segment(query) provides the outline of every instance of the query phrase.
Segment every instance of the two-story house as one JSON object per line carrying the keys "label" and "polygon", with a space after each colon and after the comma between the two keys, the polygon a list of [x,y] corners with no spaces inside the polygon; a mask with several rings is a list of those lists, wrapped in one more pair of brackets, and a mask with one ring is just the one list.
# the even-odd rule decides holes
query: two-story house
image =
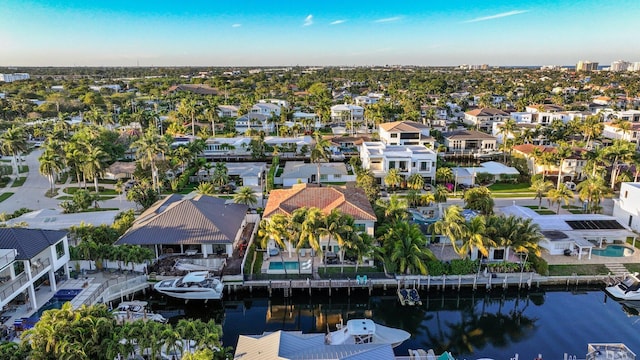
{"label": "two-story house", "polygon": [[493,122],[503,122],[510,118],[510,114],[504,111],[498,109],[490,108],[480,108],[465,112],[463,123],[470,125],[481,131],[490,132]]}
{"label": "two-story house", "polygon": [[381,183],[390,169],[398,169],[401,175],[406,178],[415,173],[419,174],[424,178],[426,183],[431,183],[435,178],[437,155],[434,151],[423,146],[417,145],[387,145],[382,142],[363,142],[360,149],[360,156],[362,163],[364,169],[371,170],[373,174]]}
{"label": "two-story house", "polygon": [[388,145],[421,145],[431,148],[435,148],[435,139],[430,134],[430,127],[426,125],[413,121],[397,121],[395,122],[383,123],[379,125],[379,133],[380,141]]}
{"label": "two-story house", "polygon": [[637,204],[640,204],[640,182],[623,182],[621,185],[619,198],[614,200],[614,204],[613,215],[621,224],[625,224],[638,233],[640,230],[640,209]]}
{"label": "two-story house", "polygon": [[46,282],[50,285],[51,292],[57,291],[57,282],[61,279],[69,279],[68,263],[70,259],[67,231],[18,228],[0,228],[0,309],[16,299],[27,302],[32,309],[37,309],[41,304],[37,304],[35,291],[38,286]]}
{"label": "two-story house", "polygon": [[582,154],[585,150],[581,148],[574,148],[572,153],[568,158],[564,159],[560,167],[556,165],[548,164],[534,157],[534,149],[539,149],[541,153],[548,153],[555,154],[556,148],[552,146],[543,146],[528,144],[521,144],[513,147],[513,153],[521,155],[527,160],[528,167],[532,175],[541,174],[557,176],[561,168],[563,181],[567,181],[582,180],[588,175],[585,170],[587,160],[584,159]]}
{"label": "two-story house", "polygon": [[360,106],[356,105],[348,104],[341,104],[337,105],[331,106],[330,111],[331,120],[335,122],[354,121],[360,121],[364,120],[364,108]]}
{"label": "two-story house", "polygon": [[495,137],[480,131],[470,130],[457,130],[455,131],[443,133],[444,145],[449,153],[491,153],[497,151],[497,141]]}
{"label": "two-story house", "polygon": [[259,114],[264,115],[269,117],[276,116],[280,116],[281,110],[281,106],[273,103],[263,103],[259,102],[259,103],[253,105],[250,110],[250,114]]}
{"label": "two-story house", "polygon": [[238,115],[239,107],[235,105],[218,105],[218,116],[221,118],[234,118],[238,117]]}
{"label": "two-story house", "polygon": [[274,130],[274,124],[270,120],[273,116],[257,113],[252,112],[237,118],[235,122],[235,127],[236,131],[240,134],[244,134],[247,130],[252,129],[259,131],[263,131],[268,134]]}
{"label": "two-story house", "polygon": [[629,129],[621,129],[620,124],[612,122],[605,122],[603,128],[602,137],[610,139],[621,139],[638,144],[640,137],[640,123],[634,122],[629,123]]}

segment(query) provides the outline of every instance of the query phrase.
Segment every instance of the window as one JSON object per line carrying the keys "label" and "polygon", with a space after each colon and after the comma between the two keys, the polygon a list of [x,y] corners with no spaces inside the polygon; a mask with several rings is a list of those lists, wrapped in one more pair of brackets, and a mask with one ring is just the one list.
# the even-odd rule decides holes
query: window
{"label": "window", "polygon": [[493,254],[493,259],[496,260],[504,260],[505,252],[505,250],[503,249],[494,249]]}
{"label": "window", "polygon": [[389,169],[394,169],[396,166],[396,162],[394,161],[389,161]]}
{"label": "window", "polygon": [[398,136],[398,134],[396,133],[391,133],[390,136],[390,138],[397,138]]}
{"label": "window", "polygon": [[57,259],[59,259],[65,255],[64,247],[64,243],[65,242],[61,241],[60,242],[56,244],[55,249],[56,249]]}
{"label": "window", "polygon": [[354,224],[354,230],[361,233],[365,232],[366,229],[365,224]]}
{"label": "window", "polygon": [[341,179],[342,174],[334,174],[334,179]]}
{"label": "window", "polygon": [[427,164],[429,163],[425,162],[421,162],[420,165],[420,171],[428,171],[427,168]]}
{"label": "window", "polygon": [[323,181],[329,180],[328,179],[328,175],[326,174],[321,174],[320,176],[320,180]]}
{"label": "window", "polygon": [[625,191],[624,197],[627,198],[628,196],[628,191]]}

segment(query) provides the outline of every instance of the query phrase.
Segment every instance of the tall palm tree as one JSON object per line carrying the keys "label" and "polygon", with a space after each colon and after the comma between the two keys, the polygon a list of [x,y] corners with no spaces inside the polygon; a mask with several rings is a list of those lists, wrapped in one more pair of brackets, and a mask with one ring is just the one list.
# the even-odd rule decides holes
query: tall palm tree
{"label": "tall palm tree", "polygon": [[465,219],[462,213],[463,209],[457,205],[453,205],[444,210],[441,218],[433,224],[431,226],[431,232],[446,236],[452,243],[454,243],[463,236]]}
{"label": "tall palm tree", "polygon": [[27,136],[24,128],[14,125],[5,131],[0,137],[0,149],[4,155],[12,155],[12,163],[14,173],[17,177],[19,173],[18,166],[18,161],[17,156],[27,151]]}
{"label": "tall palm tree", "polygon": [[[509,142],[507,141],[510,134],[514,139],[517,135],[517,124],[514,118],[509,118],[503,122],[500,126],[499,132],[502,136],[502,143],[506,145],[509,143],[513,144],[513,141]],[[506,163],[506,156],[507,152],[503,150],[503,163]],[[505,145],[505,149],[509,149],[509,147]]]}
{"label": "tall palm tree", "polygon": [[135,149],[137,159],[143,165],[148,165],[151,167],[152,177],[152,181],[154,190],[159,191],[159,176],[156,164],[158,155],[166,153],[169,147],[163,137],[159,136],[155,128],[150,127],[144,135],[143,135],[137,140],[131,144],[131,148]]}
{"label": "tall palm tree", "polygon": [[254,207],[257,203],[257,196],[254,192],[252,188],[248,186],[242,186],[234,196],[233,199],[235,203],[242,204],[246,205],[250,207]]}
{"label": "tall palm tree", "polygon": [[474,210],[479,211],[485,215],[489,215],[493,213],[494,201],[491,192],[488,188],[484,187],[475,187],[467,190],[464,195],[465,208]]}
{"label": "tall palm tree", "polygon": [[54,151],[46,149],[40,157],[39,160],[39,171],[42,175],[47,177],[49,181],[50,185],[50,191],[53,193],[55,190],[55,183],[57,175],[62,169],[64,165],[62,157]]}
{"label": "tall palm tree", "polygon": [[545,180],[541,178],[537,178],[539,179],[534,180],[531,185],[531,189],[535,194],[534,200],[535,199],[539,199],[539,202],[538,209],[541,209],[541,205],[543,197],[544,197],[549,190],[553,188],[553,184],[549,181],[545,181]]}
{"label": "tall palm tree", "polygon": [[604,179],[601,177],[596,177],[590,176],[586,179],[578,184],[577,189],[580,200],[587,203],[586,211],[589,213],[596,213],[600,208],[600,204],[603,198],[610,193],[610,189],[606,185]]}
{"label": "tall palm tree", "polygon": [[329,152],[329,148],[330,144],[329,140],[323,138],[319,132],[314,132],[314,140],[315,144],[311,150],[310,159],[311,163],[316,163],[317,169],[317,183],[320,187],[320,162],[325,161],[329,161],[330,157]]}
{"label": "tall palm tree", "polygon": [[558,170],[557,189],[559,189],[561,184],[563,181],[563,167],[565,160],[571,156],[573,152],[570,146],[566,142],[561,142],[556,149],[556,155],[558,162]]}
{"label": "tall palm tree", "polygon": [[[353,226],[353,222],[349,220],[351,217],[342,213],[337,209],[332,209],[332,211],[321,219],[322,223],[320,229],[317,230],[322,234],[327,237],[327,241],[326,250],[332,252],[331,241],[335,238],[338,243],[339,248],[343,249],[345,245],[345,240],[348,234],[354,231]],[[326,271],[326,257],[324,260]],[[342,249],[338,252],[342,255]]]}
{"label": "tall palm tree", "polygon": [[442,185],[437,185],[433,194],[434,196],[434,201],[438,203],[447,203],[448,191],[446,187]]}
{"label": "tall palm tree", "polygon": [[211,180],[212,183],[219,188],[229,182],[228,169],[225,162],[221,162],[215,163],[213,174]]}
{"label": "tall palm tree", "polygon": [[307,245],[319,255],[320,259],[324,259],[323,250],[320,244],[321,237],[327,235],[326,232],[322,231],[324,222],[324,215],[320,209],[314,207],[307,209],[306,216],[300,225],[299,232],[298,248],[302,246]]}
{"label": "tall palm tree", "polygon": [[614,139],[613,144],[605,149],[605,155],[611,163],[610,188],[613,190],[617,181],[617,178],[620,172],[620,168],[623,163],[631,161],[636,150],[634,144],[625,140],[619,139]]}
{"label": "tall palm tree", "polygon": [[195,124],[195,119],[199,112],[198,103],[196,99],[192,97],[187,97],[182,100],[177,110],[179,114],[185,118],[190,120],[191,122],[192,135],[196,137]]}
{"label": "tall palm tree", "polygon": [[574,193],[562,183],[558,189],[553,189],[548,192],[548,196],[552,203],[557,203],[557,209],[556,213],[559,213],[560,207],[563,201],[565,205],[569,205],[570,201],[573,199]]}
{"label": "tall palm tree", "polygon": [[86,148],[86,155],[83,170],[89,180],[93,180],[96,193],[100,192],[99,191],[98,182],[98,178],[103,174],[108,158],[108,154],[98,145],[88,144]]}
{"label": "tall palm tree", "polygon": [[457,254],[462,258],[465,258],[474,249],[478,250],[483,256],[488,257],[490,247],[496,245],[494,240],[486,236],[486,218],[482,216],[476,216],[462,224],[463,228],[461,240],[461,245],[457,247],[457,243],[452,243]]}

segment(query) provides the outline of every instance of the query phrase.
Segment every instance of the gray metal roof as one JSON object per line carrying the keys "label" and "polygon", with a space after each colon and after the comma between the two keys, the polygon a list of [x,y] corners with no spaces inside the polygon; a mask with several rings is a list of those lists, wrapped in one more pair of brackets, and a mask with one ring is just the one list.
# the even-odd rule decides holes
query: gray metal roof
{"label": "gray metal roof", "polygon": [[21,260],[29,260],[36,256],[41,252],[60,241],[67,235],[67,231],[55,230],[27,229],[22,228],[0,228],[0,249],[17,249],[17,254],[16,259]]}
{"label": "gray metal roof", "polygon": [[208,196],[197,196],[191,199],[178,199],[174,197],[156,204],[137,219],[134,224],[115,244],[153,245],[158,244],[226,244],[233,243],[246,215],[249,206],[239,204],[229,203],[224,199]]}

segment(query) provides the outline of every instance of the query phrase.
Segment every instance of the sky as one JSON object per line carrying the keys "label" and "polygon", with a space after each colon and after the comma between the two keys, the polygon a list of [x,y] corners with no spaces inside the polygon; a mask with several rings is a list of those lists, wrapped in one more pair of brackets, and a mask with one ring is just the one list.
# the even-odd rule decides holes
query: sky
{"label": "sky", "polygon": [[579,60],[591,60],[606,65],[615,60],[640,61],[640,26],[636,23],[640,12],[640,0],[556,0],[552,1],[490,0],[337,1],[329,0],[248,1],[192,0],[173,1],[155,0],[0,0],[0,66],[251,66],[334,65],[338,66],[393,65],[453,66],[462,64],[517,65],[574,65]]}

